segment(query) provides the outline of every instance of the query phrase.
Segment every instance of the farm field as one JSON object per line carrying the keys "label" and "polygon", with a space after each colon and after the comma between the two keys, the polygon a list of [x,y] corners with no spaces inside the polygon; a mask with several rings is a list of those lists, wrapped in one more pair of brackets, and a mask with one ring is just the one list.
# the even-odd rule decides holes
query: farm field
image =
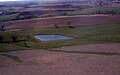
{"label": "farm field", "polygon": [[[0,40],[3,43],[0,43],[0,51],[2,52],[9,51],[20,50],[29,49],[27,50],[32,49],[48,49],[60,47],[65,46],[77,45],[84,44],[102,43],[120,43],[120,36],[119,31],[120,33],[120,27],[119,23],[116,23],[112,24],[106,24],[83,26],[79,26],[74,28],[70,28],[66,26],[67,27],[53,28],[41,28],[27,29],[23,29],[19,31],[10,31],[0,32],[0,37],[1,35],[2,40]],[[75,39],[71,40],[66,40],[56,41],[52,41],[44,42],[36,40],[33,36],[37,34],[59,34],[64,35],[71,36]],[[12,40],[15,38],[17,40]],[[26,46],[27,44],[27,48]]]}
{"label": "farm field", "polygon": [[18,14],[11,14],[13,15],[9,15],[1,16],[0,18],[0,22],[5,21],[9,21],[13,19],[15,19]]}
{"label": "farm field", "polygon": [[27,28],[25,29],[34,28],[39,28],[37,27],[42,28],[47,27],[51,27],[56,24],[57,25],[61,27],[62,26],[68,26],[67,24],[70,20],[71,24],[71,25],[76,26],[77,26],[94,25],[92,24],[96,25],[94,24],[98,25],[97,24],[114,23],[119,23],[120,21],[120,16],[114,16],[100,15],[84,15],[82,16],[64,16],[60,17],[62,16],[57,17],[45,18],[40,18],[28,20],[24,20],[14,21],[4,22],[3,25],[5,25],[6,29],[20,29]]}
{"label": "farm field", "polygon": [[[84,5],[71,4],[65,5],[67,4],[39,4],[37,5],[28,5],[27,7],[23,6],[17,7],[13,6],[9,7],[0,7],[0,22],[12,21],[17,20],[21,20],[37,18],[46,18],[50,17],[63,16],[68,16],[83,15],[93,15],[97,14],[112,15],[119,15],[120,13],[120,7],[118,6],[110,6],[94,7],[96,6],[92,7],[88,6],[86,8],[86,5],[82,4]],[[12,16],[10,15],[17,15],[13,17],[11,17],[8,16]],[[5,18],[8,17],[10,17],[9,18]]]}
{"label": "farm field", "polygon": [[10,0],[1,2],[3,0],[0,0],[0,75],[120,75],[120,0],[36,0],[14,1]]}
{"label": "farm field", "polygon": [[[55,74],[62,75],[78,75],[82,74],[87,75],[97,75],[95,74],[102,75],[107,75],[105,74],[112,75],[119,75],[120,73],[119,71],[120,67],[120,56],[117,54],[109,55],[93,54],[88,52],[84,53],[81,53],[69,52],[69,50],[65,52],[65,51],[60,52],[48,51],[41,49],[37,50],[33,49],[34,50],[24,51],[11,52],[5,53],[5,54],[19,57],[22,62],[18,62],[9,58],[4,56],[0,56],[0,60],[3,62],[0,62],[0,75],[36,75],[57,75]],[[73,51],[74,51],[75,48],[80,51],[85,50],[89,50],[89,51],[93,50],[97,52],[105,51],[110,52],[112,53],[114,50],[114,53],[120,53],[120,44],[115,44],[111,43],[113,44],[93,44],[83,45],[79,46],[79,48],[74,47],[74,49],[70,47],[66,47],[69,49]]]}
{"label": "farm field", "polygon": [[[85,15],[98,14],[102,14],[115,15],[119,15],[120,13],[120,7],[118,6],[114,7],[112,6],[109,6],[105,7],[100,7],[88,8],[80,10],[77,10],[73,12],[68,12],[68,15]],[[112,13],[111,14],[111,12],[112,12]]]}

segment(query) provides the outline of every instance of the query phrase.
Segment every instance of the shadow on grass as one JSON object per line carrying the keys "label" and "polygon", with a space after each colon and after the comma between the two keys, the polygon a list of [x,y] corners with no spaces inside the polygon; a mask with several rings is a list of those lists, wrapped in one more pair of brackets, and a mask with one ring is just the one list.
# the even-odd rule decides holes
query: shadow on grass
{"label": "shadow on grass", "polygon": [[5,56],[11,59],[12,59],[17,62],[21,63],[22,62],[19,57],[6,54],[0,54],[0,55]]}
{"label": "shadow on grass", "polygon": [[13,43],[17,43],[23,41],[27,41],[25,40],[17,40],[16,42],[10,41],[5,41],[1,43],[9,43],[7,44]]}
{"label": "shadow on grass", "polygon": [[83,54],[90,54],[103,55],[110,55],[108,56],[113,55],[119,55],[119,53],[115,53],[107,52],[90,52],[78,51],[71,51],[59,50],[47,50],[50,51],[59,52],[70,53]]}

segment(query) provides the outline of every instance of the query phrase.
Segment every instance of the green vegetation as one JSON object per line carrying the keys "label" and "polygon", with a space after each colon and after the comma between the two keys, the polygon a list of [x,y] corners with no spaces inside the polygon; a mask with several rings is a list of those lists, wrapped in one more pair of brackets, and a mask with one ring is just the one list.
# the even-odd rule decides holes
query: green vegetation
{"label": "green vegetation", "polygon": [[[49,4],[40,4],[30,5],[27,7],[49,7],[54,6],[58,6],[59,4],[53,4],[47,3]],[[62,5],[63,5],[65,4],[60,4]]]}
{"label": "green vegetation", "polygon": [[17,36],[13,35],[12,37],[11,35],[11,39],[12,39],[14,43],[17,43]]}
{"label": "green vegetation", "polygon": [[[24,50],[35,49],[47,49],[60,47],[65,46],[77,45],[84,44],[102,43],[120,43],[120,27],[119,23],[117,24],[110,24],[98,25],[88,26],[84,26],[72,28],[65,27],[59,28],[38,28],[29,30],[29,28],[27,31],[27,29],[19,31],[7,32],[0,32],[0,35],[2,39],[4,39],[0,44],[0,52],[3,52],[17,50],[22,50],[26,49]],[[50,41],[44,42],[38,40],[33,37],[33,36],[37,34],[59,34],[63,35],[72,36],[75,38],[71,40]],[[13,39],[11,38],[13,35],[17,37],[17,42],[13,42]]]}
{"label": "green vegetation", "polygon": [[[41,18],[51,17],[58,16],[65,16],[80,15],[88,15],[99,14],[114,15],[120,15],[120,7],[118,6],[113,7],[113,6],[98,7],[88,8],[89,6],[84,8],[82,8],[82,6],[84,7],[84,5],[78,7],[77,6],[75,7],[71,7],[73,6],[67,7],[67,5],[65,4],[59,4],[61,5],[57,4],[35,4],[27,6],[23,7],[25,6],[21,7],[13,7],[5,8],[1,8],[0,11],[4,11],[3,10],[5,11],[4,14],[0,15],[0,22],[15,20],[22,20],[26,19]],[[28,11],[23,11],[26,10]],[[64,9],[65,8],[67,9]],[[15,13],[16,12],[18,13]],[[47,13],[44,13],[45,12]],[[11,14],[12,13],[14,14]]]}
{"label": "green vegetation", "polygon": [[2,43],[4,39],[3,36],[0,35],[0,43]]}
{"label": "green vegetation", "polygon": [[108,14],[119,15],[120,13],[120,7],[112,7],[108,6],[110,7],[100,7],[92,8],[82,9],[84,10],[79,10],[72,12],[66,13],[69,15],[85,15],[98,14]]}
{"label": "green vegetation", "polygon": [[0,22],[5,21],[9,21],[13,19],[15,19],[18,14],[11,14],[13,15],[8,15],[0,16]]}
{"label": "green vegetation", "polygon": [[90,54],[103,55],[118,55],[120,53],[116,53],[104,52],[90,52],[78,51],[72,51],[60,50],[47,50],[50,51],[58,52],[71,53],[84,54]]}

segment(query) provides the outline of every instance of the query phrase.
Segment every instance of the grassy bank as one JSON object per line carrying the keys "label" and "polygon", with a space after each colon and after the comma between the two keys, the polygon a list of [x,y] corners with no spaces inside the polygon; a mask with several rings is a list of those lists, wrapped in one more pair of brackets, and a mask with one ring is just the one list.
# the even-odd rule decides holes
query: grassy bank
{"label": "grassy bank", "polygon": [[[15,31],[11,32],[0,32],[0,35],[2,38],[0,45],[0,52],[3,52],[17,50],[22,50],[27,49],[25,50],[34,49],[47,49],[59,47],[66,46],[74,45],[85,44],[102,43],[120,43],[120,24],[103,24],[105,25],[100,25],[86,26],[71,28],[66,27],[60,28],[44,28],[40,29],[40,28],[28,30]],[[37,34],[58,34],[72,36],[75,38],[71,40],[52,41],[44,42],[42,42],[41,41],[34,39],[34,37],[33,36]],[[13,41],[12,37],[14,36],[16,40],[17,41]]]}

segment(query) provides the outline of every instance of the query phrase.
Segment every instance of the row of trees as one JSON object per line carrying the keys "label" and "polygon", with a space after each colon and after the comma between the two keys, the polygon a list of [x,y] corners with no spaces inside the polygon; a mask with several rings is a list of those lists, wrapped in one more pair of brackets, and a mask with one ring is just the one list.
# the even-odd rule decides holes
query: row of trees
{"label": "row of trees", "polygon": [[5,31],[5,25],[2,25],[0,29],[0,31]]}
{"label": "row of trees", "polygon": [[120,13],[119,13],[115,11],[99,11],[101,10],[97,11],[94,13],[91,14],[113,14],[111,15],[116,14],[120,14]]}
{"label": "row of trees", "polygon": [[[13,43],[17,43],[18,41],[18,37],[14,35],[12,36],[11,37]],[[0,35],[0,43],[5,43],[6,42],[4,38],[4,36]]]}
{"label": "row of trees", "polygon": [[4,36],[0,35],[0,43],[9,43],[10,42],[17,43],[21,41],[24,41],[24,46],[27,47],[31,47],[27,45],[26,40],[20,40],[19,41],[18,36],[14,35],[11,36],[12,41],[6,41],[4,38]]}

